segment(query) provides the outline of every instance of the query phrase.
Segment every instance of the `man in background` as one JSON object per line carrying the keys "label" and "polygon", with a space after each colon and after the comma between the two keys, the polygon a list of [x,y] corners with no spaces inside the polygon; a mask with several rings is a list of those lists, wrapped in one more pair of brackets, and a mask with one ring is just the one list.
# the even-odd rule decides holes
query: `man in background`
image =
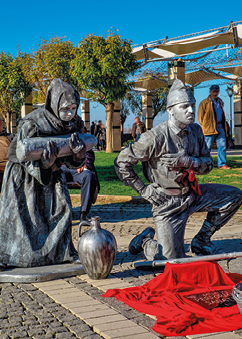
{"label": "man in background", "polygon": [[230,167],[226,165],[226,139],[227,131],[226,120],[224,110],[224,104],[222,100],[218,97],[220,89],[218,85],[212,85],[210,88],[210,95],[199,104],[198,111],[198,119],[203,131],[208,148],[211,153],[213,143],[216,141],[218,150],[218,168],[223,169],[230,169]]}
{"label": "man in background", "polygon": [[102,122],[103,121],[99,120],[97,125],[95,127],[94,135],[97,139],[98,143],[97,141],[97,150],[99,150],[99,145],[100,147],[99,141],[100,143],[99,136],[99,131],[101,127],[102,123]]}
{"label": "man in background", "polygon": [[90,129],[91,133],[91,135],[94,135],[95,127],[95,125],[94,121],[92,121]]}
{"label": "man in background", "polygon": [[[63,164],[61,168],[64,173],[66,177],[67,182],[74,182],[81,187],[81,209],[80,220],[81,222],[86,221],[88,222],[88,214],[90,210],[92,203],[94,203],[94,197],[96,189],[98,194],[100,190],[100,185],[98,179],[97,173],[94,165],[95,159],[95,154],[93,150],[86,151],[86,161],[84,166],[80,168],[76,169],[69,169]],[[82,133],[87,133],[84,128]]]}
{"label": "man in background", "polygon": [[135,117],[135,122],[132,127],[132,135],[134,142],[138,136],[143,133],[146,132],[146,128],[144,123],[140,121],[140,117]]}

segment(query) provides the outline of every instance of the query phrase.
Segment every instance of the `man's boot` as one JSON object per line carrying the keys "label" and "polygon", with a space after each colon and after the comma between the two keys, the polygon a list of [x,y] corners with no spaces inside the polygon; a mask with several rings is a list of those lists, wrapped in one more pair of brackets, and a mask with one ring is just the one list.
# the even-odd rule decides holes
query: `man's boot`
{"label": "man's boot", "polygon": [[218,227],[211,224],[207,221],[205,220],[202,227],[198,233],[193,239],[191,243],[191,251],[196,254],[199,255],[212,255],[216,254],[223,253],[221,250],[217,249],[215,245],[211,242],[211,238],[214,233],[219,229]]}
{"label": "man's boot", "polygon": [[144,240],[148,238],[149,239],[153,239],[155,234],[155,230],[151,227],[148,227],[140,234],[134,237],[131,241],[129,245],[129,252],[134,255],[135,255],[143,251],[143,246],[142,248],[143,242]]}

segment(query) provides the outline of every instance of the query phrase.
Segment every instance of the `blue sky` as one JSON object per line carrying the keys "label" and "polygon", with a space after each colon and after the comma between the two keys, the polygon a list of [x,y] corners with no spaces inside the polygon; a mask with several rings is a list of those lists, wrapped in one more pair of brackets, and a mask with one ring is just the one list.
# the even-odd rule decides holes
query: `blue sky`
{"label": "blue sky", "polygon": [[[167,35],[169,38],[218,27],[229,25],[230,21],[237,21],[242,20],[242,1],[230,2],[226,0],[216,1],[163,1],[125,1],[96,1],[70,1],[58,0],[50,1],[44,0],[40,2],[34,1],[15,1],[5,1],[1,3],[1,12],[0,29],[0,49],[15,55],[18,45],[22,51],[27,52],[31,50],[35,50],[41,38],[46,39],[56,36],[67,36],[75,45],[87,34],[105,35],[110,28],[119,29],[119,34],[124,38],[132,40],[135,45],[163,38]],[[207,95],[208,89],[194,91],[198,103]],[[105,120],[104,108],[99,106],[96,110],[96,118]],[[229,109],[229,99],[222,96],[227,109]],[[132,124],[134,116],[130,116],[127,126]],[[91,107],[91,120],[94,119],[94,109]],[[156,117],[157,123],[163,119]],[[225,95],[224,88],[220,94]]]}

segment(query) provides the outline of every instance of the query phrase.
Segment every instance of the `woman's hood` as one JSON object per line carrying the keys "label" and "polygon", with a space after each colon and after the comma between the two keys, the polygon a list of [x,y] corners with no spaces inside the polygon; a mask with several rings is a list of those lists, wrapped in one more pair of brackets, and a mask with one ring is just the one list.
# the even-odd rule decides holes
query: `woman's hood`
{"label": "woman's hood", "polygon": [[72,104],[77,104],[77,110],[80,104],[80,97],[78,93],[72,86],[60,79],[56,78],[55,78],[50,84],[48,88],[46,98],[45,105],[45,109],[52,113],[57,117],[59,118],[59,110],[60,108],[68,106]]}

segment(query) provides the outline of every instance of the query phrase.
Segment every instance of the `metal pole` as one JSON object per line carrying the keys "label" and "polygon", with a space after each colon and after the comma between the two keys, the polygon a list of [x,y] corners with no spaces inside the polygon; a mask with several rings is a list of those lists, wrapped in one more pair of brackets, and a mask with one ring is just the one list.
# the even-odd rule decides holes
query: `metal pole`
{"label": "metal pole", "polygon": [[235,252],[231,253],[227,253],[211,255],[204,256],[200,256],[183,258],[166,260],[147,261],[145,262],[137,262],[133,265],[136,269],[140,268],[151,267],[155,267],[164,266],[168,263],[173,264],[179,264],[195,262],[208,261],[224,260],[238,258],[238,257],[242,257],[242,252]]}

